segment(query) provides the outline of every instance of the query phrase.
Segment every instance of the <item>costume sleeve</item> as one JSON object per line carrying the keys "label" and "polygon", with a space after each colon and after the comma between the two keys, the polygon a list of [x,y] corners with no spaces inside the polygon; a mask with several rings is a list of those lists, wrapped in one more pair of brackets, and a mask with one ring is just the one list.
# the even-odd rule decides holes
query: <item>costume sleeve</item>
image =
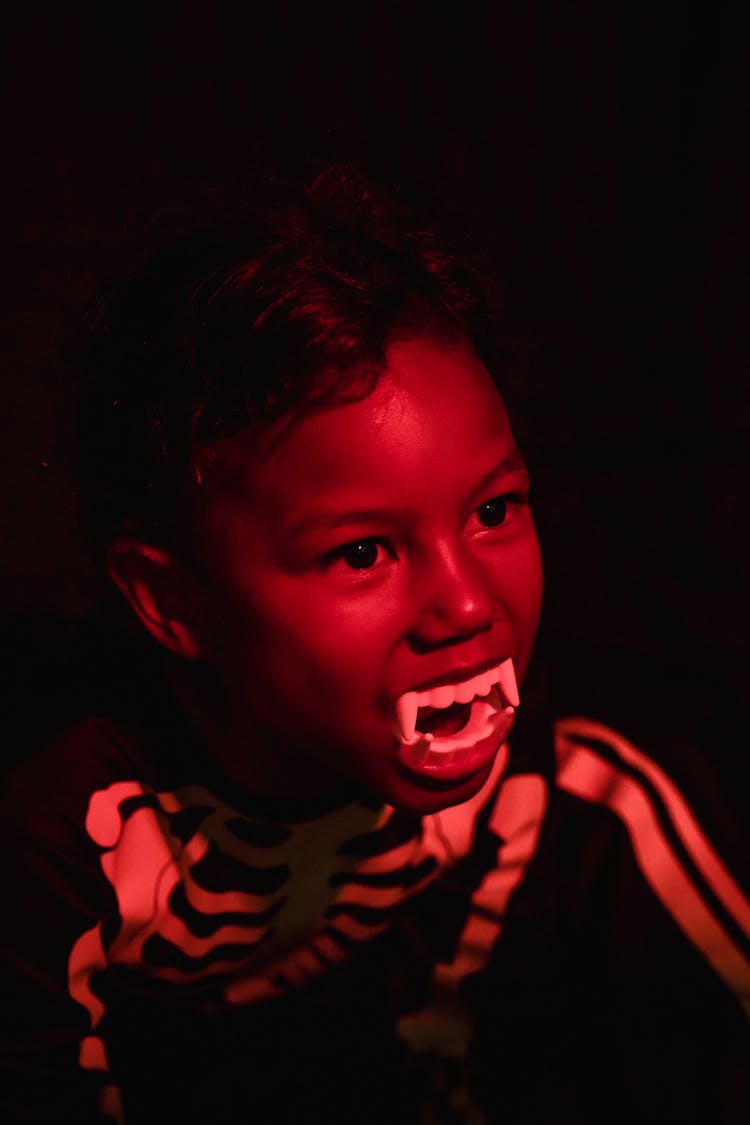
{"label": "costume sleeve", "polygon": [[92,972],[102,960],[101,919],[112,912],[111,892],[98,867],[97,857],[72,809],[40,793],[36,801],[27,784],[9,786],[0,803],[0,831],[3,877],[2,983],[0,1117],[4,1123],[65,1121],[108,1122],[121,1119],[118,1093],[109,1076],[104,1045],[95,1032],[97,1000],[90,986]]}
{"label": "costume sleeve", "polygon": [[660,765],[618,733],[600,723],[588,719],[573,718],[559,722],[556,741],[557,783],[560,789],[587,802],[611,810],[625,828],[639,870],[660,903],[682,933],[717,974],[750,1018],[750,900],[726,861],[722,857],[679,788]]}
{"label": "costume sleeve", "polygon": [[509,904],[487,971],[466,982],[478,1029],[474,1054],[479,1093],[492,1121],[501,1114],[522,1123],[550,1120],[578,1125],[679,1122],[683,1125],[743,1125],[750,1117],[750,1030],[744,1009],[750,981],[747,934],[747,897],[730,854],[715,844],[712,821],[704,825],[672,778],[652,758],[606,726],[582,718],[558,722],[555,743],[557,769],[537,854]]}

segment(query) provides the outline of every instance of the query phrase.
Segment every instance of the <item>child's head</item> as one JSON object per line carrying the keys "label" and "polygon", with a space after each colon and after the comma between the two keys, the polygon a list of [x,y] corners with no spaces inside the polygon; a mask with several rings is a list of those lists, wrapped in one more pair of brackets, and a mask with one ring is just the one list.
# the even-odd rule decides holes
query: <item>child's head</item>
{"label": "child's head", "polygon": [[[538,546],[527,503],[527,480],[490,367],[495,363],[490,321],[474,278],[426,235],[410,231],[400,215],[379,206],[358,178],[333,171],[317,182],[302,205],[282,210],[262,225],[244,223],[193,242],[149,265],[106,303],[91,349],[83,417],[88,459],[88,512],[111,575],[150,633],[177,658],[175,678],[191,688],[182,696],[212,747],[247,786],[269,794],[320,792],[353,784],[395,804],[426,812],[468,798],[487,777],[499,739],[494,714],[510,699],[491,696],[485,673],[511,658],[520,679],[531,655],[542,591]],[[433,684],[456,684],[476,676],[469,703],[458,688],[443,698],[429,693]]]}

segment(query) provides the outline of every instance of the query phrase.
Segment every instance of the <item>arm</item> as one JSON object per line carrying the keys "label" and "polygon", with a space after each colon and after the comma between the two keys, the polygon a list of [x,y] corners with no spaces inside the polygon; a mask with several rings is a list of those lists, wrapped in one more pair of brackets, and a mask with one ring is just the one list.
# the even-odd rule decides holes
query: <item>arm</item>
{"label": "arm", "polygon": [[655,761],[609,728],[585,719],[570,719],[556,725],[556,780],[537,857],[512,900],[488,973],[469,982],[480,1026],[479,1047],[481,1086],[489,1104],[524,1122],[548,1119],[581,1124],[672,1121],[739,1125],[748,1119],[750,1095],[747,1082],[750,1034],[742,1003],[748,984],[746,941],[743,937],[747,900],[724,845],[721,854],[681,791]]}
{"label": "arm", "polygon": [[112,911],[111,892],[98,867],[97,858],[79,830],[51,803],[30,804],[23,787],[9,787],[2,804],[2,854],[4,866],[4,909],[2,948],[2,1076],[0,1080],[0,1116],[4,1122],[71,1120],[90,1122],[120,1120],[119,1099],[108,1072],[105,1047],[96,1033],[97,1007],[88,981],[103,957],[99,937],[100,919]]}

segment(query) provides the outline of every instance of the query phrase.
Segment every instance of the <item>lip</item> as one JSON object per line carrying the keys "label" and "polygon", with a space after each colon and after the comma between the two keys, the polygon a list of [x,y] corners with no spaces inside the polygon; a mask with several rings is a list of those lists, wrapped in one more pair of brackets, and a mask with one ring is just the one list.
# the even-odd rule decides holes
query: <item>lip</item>
{"label": "lip", "polygon": [[512,724],[512,720],[504,724],[499,721],[497,729],[470,747],[458,752],[448,760],[443,761],[439,758],[430,758],[418,764],[405,759],[402,750],[398,755],[399,766],[412,779],[444,786],[452,786],[466,781],[491,766],[502,749]]}
{"label": "lip", "polygon": [[[405,691],[416,692],[425,692],[443,686],[457,684],[486,672],[507,660],[514,658],[510,652],[504,655],[496,656],[475,665],[455,665],[445,674],[409,687]],[[404,693],[398,693],[398,698]]]}

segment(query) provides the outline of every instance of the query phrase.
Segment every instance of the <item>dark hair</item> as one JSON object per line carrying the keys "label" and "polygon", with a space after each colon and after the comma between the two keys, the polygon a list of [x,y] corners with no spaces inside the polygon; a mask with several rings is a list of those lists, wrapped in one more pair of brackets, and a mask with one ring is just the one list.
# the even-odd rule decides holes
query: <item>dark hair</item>
{"label": "dark hair", "polygon": [[335,167],[322,174],[298,198],[224,220],[160,252],[122,284],[111,287],[96,304],[81,365],[79,499],[83,523],[98,555],[122,532],[157,543],[172,543],[196,506],[203,454],[219,439],[248,428],[261,430],[280,417],[312,410],[321,404],[365,396],[383,372],[385,347],[398,335],[421,331],[467,337],[493,371],[496,339],[485,291],[478,275],[433,235],[417,227],[402,204],[383,200],[355,170]]}

